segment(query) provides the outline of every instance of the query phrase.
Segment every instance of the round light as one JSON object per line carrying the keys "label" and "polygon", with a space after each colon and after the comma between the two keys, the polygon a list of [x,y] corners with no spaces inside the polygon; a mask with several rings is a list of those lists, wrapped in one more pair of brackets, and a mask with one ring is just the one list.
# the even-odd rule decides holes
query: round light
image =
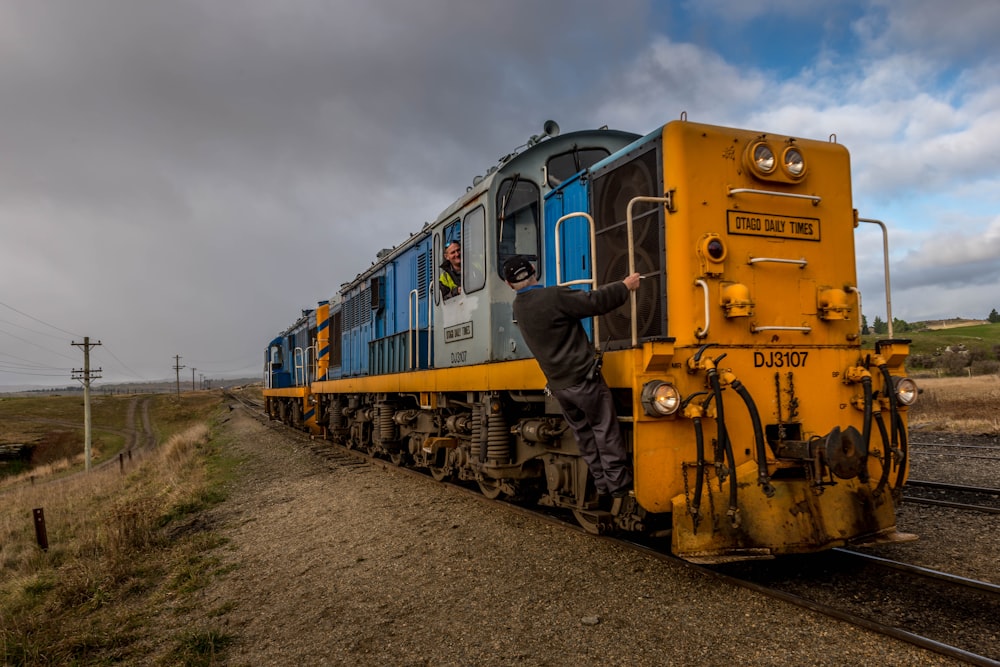
{"label": "round light", "polygon": [[654,416],[668,416],[675,413],[681,405],[681,397],[674,386],[663,381],[655,380],[644,384],[641,395],[641,402],[647,415]]}
{"label": "round light", "polygon": [[712,239],[707,245],[707,252],[710,257],[715,260],[721,259],[725,255],[725,250],[722,242],[718,239]]}
{"label": "round light", "polygon": [[907,377],[894,376],[894,389],[898,402],[903,405],[908,406],[912,405],[916,400],[919,393],[919,389],[914,381]]}
{"label": "round light", "polygon": [[791,147],[785,150],[783,157],[784,168],[791,176],[797,178],[803,175],[805,171],[805,164],[804,159],[800,151],[797,148]]}
{"label": "round light", "polygon": [[753,160],[756,167],[760,172],[766,174],[772,172],[775,167],[775,157],[773,152],[766,144],[760,143],[753,147]]}

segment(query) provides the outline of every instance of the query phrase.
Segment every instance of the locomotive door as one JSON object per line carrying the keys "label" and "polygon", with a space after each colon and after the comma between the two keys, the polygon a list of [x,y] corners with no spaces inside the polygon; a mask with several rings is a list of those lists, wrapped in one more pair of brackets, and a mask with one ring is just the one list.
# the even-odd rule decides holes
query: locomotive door
{"label": "locomotive door", "polygon": [[[434,293],[434,322],[433,331],[434,347],[433,368],[444,368],[484,363],[489,360],[490,322],[489,291],[485,289],[486,267],[485,211],[483,205],[478,205],[446,225],[434,237],[434,256],[437,275]],[[454,265],[456,243],[459,249],[459,268]]]}
{"label": "locomotive door", "polygon": [[[581,179],[565,184],[558,190],[547,195],[545,201],[545,264],[553,269],[544,275],[545,285],[559,285],[573,287],[586,291],[598,287],[593,265],[596,252],[594,219],[587,211],[589,191],[586,182]],[[597,323],[592,317],[581,321],[589,337],[593,340],[592,334]]]}

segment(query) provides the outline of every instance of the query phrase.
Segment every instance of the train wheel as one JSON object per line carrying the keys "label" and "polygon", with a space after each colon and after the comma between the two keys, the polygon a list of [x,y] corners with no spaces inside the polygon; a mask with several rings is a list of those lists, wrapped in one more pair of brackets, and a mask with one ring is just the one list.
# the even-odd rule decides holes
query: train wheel
{"label": "train wheel", "polygon": [[427,466],[433,479],[437,481],[442,482],[447,480],[451,478],[451,473],[448,469],[441,467],[431,466]]}
{"label": "train wheel", "polygon": [[409,456],[407,452],[402,450],[397,450],[390,452],[389,457],[392,463],[397,466],[405,466],[408,462]]}
{"label": "train wheel", "polygon": [[489,499],[494,500],[498,498],[503,494],[502,489],[502,484],[499,480],[484,478],[477,481],[482,494]]}

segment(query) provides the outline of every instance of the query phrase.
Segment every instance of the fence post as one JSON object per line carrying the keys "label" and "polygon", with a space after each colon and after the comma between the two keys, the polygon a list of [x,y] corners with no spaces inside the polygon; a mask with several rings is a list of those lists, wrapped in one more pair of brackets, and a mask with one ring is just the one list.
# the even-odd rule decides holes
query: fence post
{"label": "fence post", "polygon": [[43,508],[35,508],[33,511],[36,539],[39,546],[43,551],[47,551],[48,545],[47,535]]}

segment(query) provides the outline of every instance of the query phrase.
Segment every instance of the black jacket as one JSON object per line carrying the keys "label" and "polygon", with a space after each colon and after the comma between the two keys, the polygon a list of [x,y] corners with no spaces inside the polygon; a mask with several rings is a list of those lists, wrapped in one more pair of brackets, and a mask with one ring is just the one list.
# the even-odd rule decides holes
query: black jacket
{"label": "black jacket", "polygon": [[605,314],[626,303],[630,292],[623,282],[617,282],[589,292],[562,287],[528,287],[518,292],[513,304],[513,313],[523,337],[547,379],[550,389],[563,389],[584,381],[593,361],[595,348],[588,339],[580,319]]}

